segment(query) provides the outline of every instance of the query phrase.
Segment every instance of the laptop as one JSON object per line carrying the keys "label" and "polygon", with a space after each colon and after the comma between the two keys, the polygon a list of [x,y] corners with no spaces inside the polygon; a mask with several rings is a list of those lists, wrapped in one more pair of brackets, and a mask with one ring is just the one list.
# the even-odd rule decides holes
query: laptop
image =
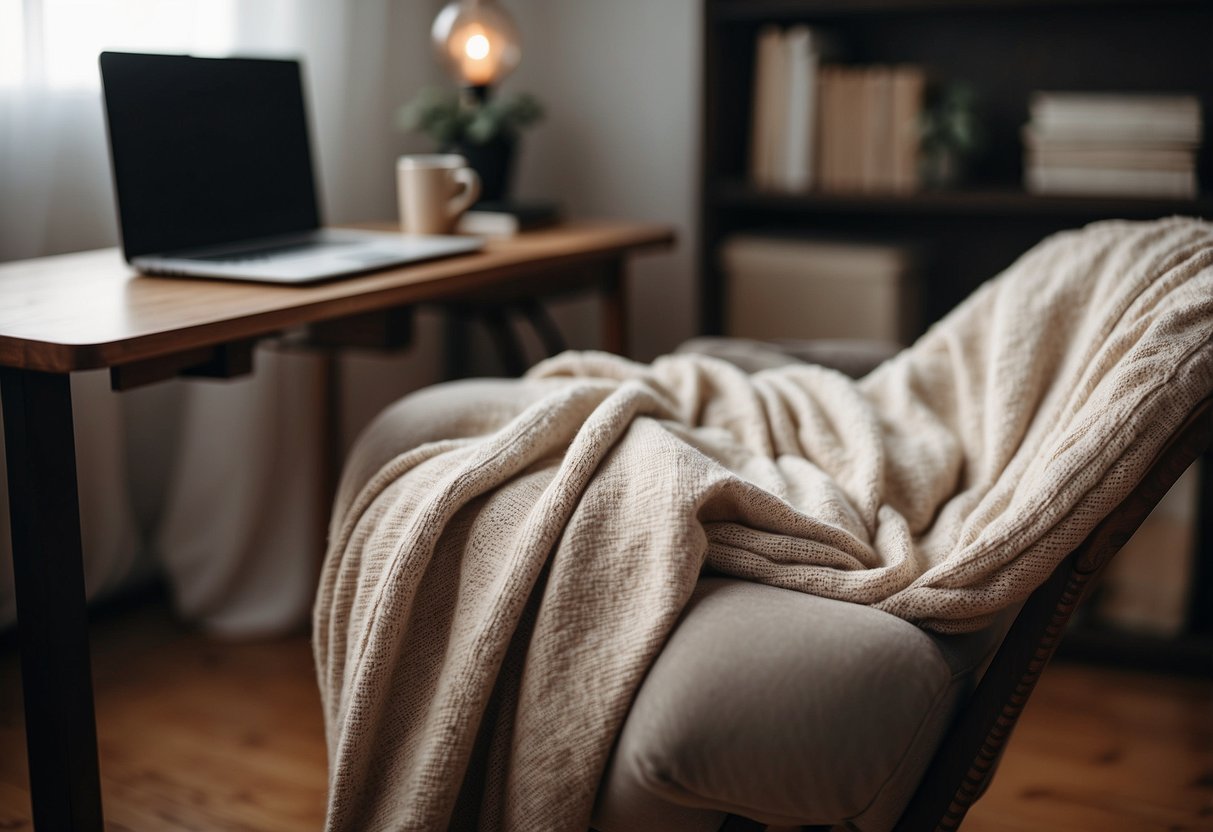
{"label": "laptop", "polygon": [[316,282],[391,266],[479,250],[482,239],[452,236],[406,236],[402,234],[322,228],[313,173],[300,64],[293,60],[221,58],[103,52],[100,61],[111,158],[124,256],[139,271],[157,275],[205,277],[290,284]]}

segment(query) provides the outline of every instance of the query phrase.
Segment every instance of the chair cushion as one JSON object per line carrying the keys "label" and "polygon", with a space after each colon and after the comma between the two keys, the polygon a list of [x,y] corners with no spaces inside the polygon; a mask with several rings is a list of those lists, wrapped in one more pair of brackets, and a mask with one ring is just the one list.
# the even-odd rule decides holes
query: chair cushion
{"label": "chair cushion", "polygon": [[905,807],[957,705],[1006,630],[1002,624],[965,636],[935,636],[889,614],[863,606],[731,579],[703,578],[679,624],[645,680],[630,711],[599,794],[593,824],[601,832],[646,829],[710,830],[718,828],[728,812],[772,824],[829,825],[848,822],[856,829],[888,829]]}
{"label": "chair cushion", "polygon": [[[728,812],[771,823],[832,824],[850,820],[861,830],[888,828],[899,815],[921,775],[959,698],[971,687],[974,671],[991,655],[1015,610],[1008,610],[1001,623],[969,636],[936,636],[872,608],[732,579],[703,578],[671,637],[646,678],[631,709],[599,793],[593,824],[602,832],[718,829]],[[365,431],[350,455],[342,488],[357,489],[391,457],[420,443],[473,433],[510,415],[547,391],[543,381],[478,380],[440,385],[412,394],[391,407]]]}

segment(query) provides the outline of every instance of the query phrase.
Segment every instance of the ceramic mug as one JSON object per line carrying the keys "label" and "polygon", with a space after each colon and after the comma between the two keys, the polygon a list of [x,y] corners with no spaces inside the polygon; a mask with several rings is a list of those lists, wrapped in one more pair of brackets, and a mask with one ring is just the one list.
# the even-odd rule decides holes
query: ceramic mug
{"label": "ceramic mug", "polygon": [[462,155],[450,154],[402,155],[397,162],[397,179],[401,229],[405,234],[451,234],[459,217],[479,197],[481,180]]}

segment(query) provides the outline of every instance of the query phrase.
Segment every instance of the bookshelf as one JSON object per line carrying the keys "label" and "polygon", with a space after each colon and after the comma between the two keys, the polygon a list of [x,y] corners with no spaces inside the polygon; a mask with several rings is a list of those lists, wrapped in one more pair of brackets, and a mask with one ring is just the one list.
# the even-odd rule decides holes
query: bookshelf
{"label": "bookshelf", "polygon": [[[1034,90],[1183,91],[1198,95],[1207,122],[1213,112],[1213,3],[1185,0],[704,0],[703,135],[700,188],[701,328],[711,335],[722,331],[722,277],[714,256],[722,238],[738,230],[779,229],[916,239],[933,252],[920,318],[923,329],[1042,237],[1061,229],[1109,217],[1145,219],[1177,213],[1213,216],[1213,198],[1205,196],[1190,200],[1119,197],[1046,197],[1024,193],[1020,129],[1028,120],[1028,97]],[[746,184],[755,41],[762,26],[773,23],[787,25],[802,23],[829,32],[842,46],[847,63],[918,64],[929,68],[934,78],[969,82],[979,90],[986,145],[961,190],[886,194],[763,191]],[[1197,160],[1201,193],[1213,196],[1209,140]]]}
{"label": "bookshelf", "polygon": [[941,218],[958,215],[981,214],[993,217],[1024,216],[1056,217],[1063,222],[1068,217],[1084,218],[1099,215],[1131,219],[1146,219],[1181,213],[1194,213],[1213,217],[1213,198],[1201,197],[1196,199],[1134,198],[1091,196],[1047,196],[1026,193],[1021,187],[996,187],[929,190],[913,193],[874,193],[810,191],[794,192],[764,190],[739,179],[716,181],[707,199],[718,209],[801,213],[808,219],[814,214],[840,213],[867,214],[873,213],[931,215]]}
{"label": "bookshelf", "polygon": [[[699,189],[700,325],[705,334],[723,333],[725,285],[719,262],[720,242],[736,232],[785,231],[885,242],[911,241],[925,252],[918,328],[919,333],[1047,234],[1107,218],[1148,219],[1177,214],[1213,217],[1213,4],[1205,0],[703,0],[702,123]],[[748,175],[755,52],[759,31],[767,25],[804,25],[828,33],[840,45],[844,63],[923,65],[934,80],[967,82],[978,89],[985,147],[958,188],[903,193],[786,191],[755,186]],[[1104,196],[1046,196],[1025,192],[1021,128],[1029,119],[1029,96],[1039,90],[1145,93],[1180,92],[1199,97],[1207,135],[1196,159],[1199,196],[1193,199]],[[1213,604],[1213,466],[1205,456],[1198,513],[1206,519],[1199,533],[1188,633],[1176,640],[1127,639],[1082,628],[1067,640],[1072,653],[1143,665],[1213,674],[1213,626],[1208,611]]]}

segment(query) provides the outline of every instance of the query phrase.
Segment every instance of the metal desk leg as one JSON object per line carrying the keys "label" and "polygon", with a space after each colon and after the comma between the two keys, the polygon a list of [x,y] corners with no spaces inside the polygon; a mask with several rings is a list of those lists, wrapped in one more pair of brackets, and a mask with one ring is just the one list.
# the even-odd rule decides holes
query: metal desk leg
{"label": "metal desk leg", "polygon": [[450,381],[468,377],[470,364],[470,352],[468,348],[468,341],[470,337],[472,314],[472,308],[469,304],[452,302],[444,305],[443,336],[444,343],[443,348],[444,370],[443,380]]}
{"label": "metal desk leg", "polygon": [[33,818],[38,830],[102,830],[101,796],[85,599],[69,375],[4,368],[0,370],[0,395],[3,405],[13,556]]}

